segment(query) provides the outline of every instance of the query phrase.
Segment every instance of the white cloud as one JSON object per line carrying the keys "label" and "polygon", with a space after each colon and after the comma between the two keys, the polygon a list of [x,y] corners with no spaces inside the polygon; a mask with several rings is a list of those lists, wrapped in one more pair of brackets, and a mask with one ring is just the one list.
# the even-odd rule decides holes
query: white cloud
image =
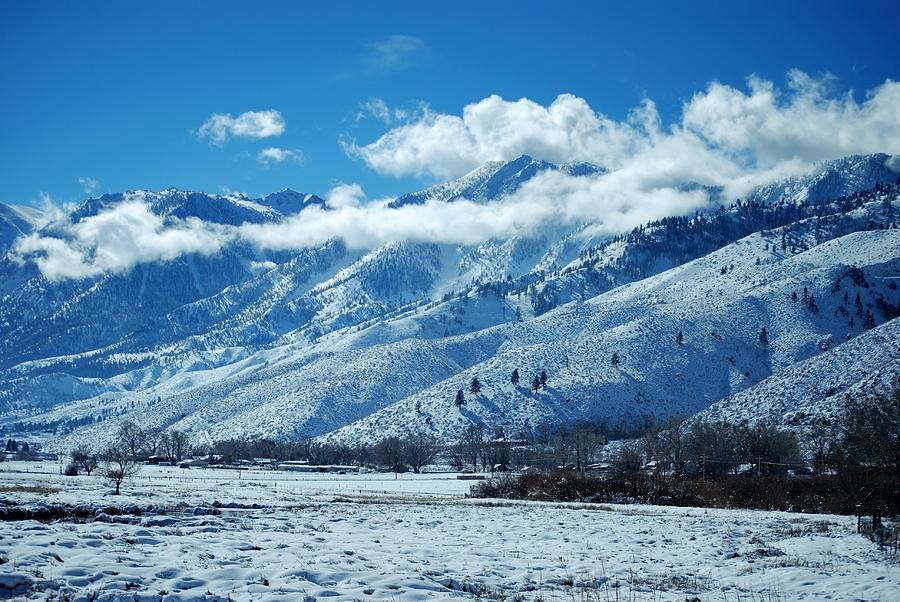
{"label": "white cloud", "polygon": [[[450,203],[430,201],[423,204],[389,208],[382,204],[359,202],[364,195],[357,185],[341,185],[328,194],[330,210],[313,205],[280,224],[245,224],[237,228],[237,237],[261,248],[285,250],[314,246],[339,237],[352,249],[367,249],[388,242],[402,240],[471,245],[489,240],[533,233],[547,224],[570,225],[593,222],[592,234],[599,235],[626,231],[648,220],[672,214],[688,212],[707,205],[707,194],[700,190],[686,191],[673,187],[659,187],[645,190],[637,189],[629,177],[612,178],[600,176],[574,178],[557,172],[545,172],[527,182],[520,190],[500,201],[484,204],[461,199]],[[349,197],[351,202],[335,203],[333,199]]]}
{"label": "white cloud", "polygon": [[368,53],[366,57],[366,63],[371,69],[379,71],[394,71],[408,68],[421,58],[428,53],[428,47],[422,39],[414,36],[396,34],[368,45]]}
{"label": "white cloud", "polygon": [[754,77],[748,79],[749,93],[717,83],[711,84],[705,93],[696,94],[684,110],[683,126],[698,133],[713,146],[731,153],[747,153],[761,166],[772,166],[789,159],[813,161],[853,154],[879,151],[893,153],[900,152],[900,84],[889,80],[868,93],[860,105],[850,94],[840,97],[827,96],[831,77],[817,80],[799,71],[792,71],[789,75],[789,92],[779,90],[770,82]]}
{"label": "white cloud", "polygon": [[285,130],[285,122],[280,112],[276,110],[266,110],[262,111],[248,111],[234,117],[230,114],[214,114],[198,129],[198,137],[207,138],[215,144],[222,144],[230,137],[238,137],[258,140],[269,137],[281,135]]}
{"label": "white cloud", "polygon": [[655,108],[650,102],[635,111],[626,123],[618,123],[595,113],[585,100],[568,94],[562,94],[548,108],[530,100],[507,101],[495,95],[465,107],[462,117],[431,112],[427,107],[419,118],[393,129],[369,145],[344,144],[348,153],[357,156],[378,172],[395,176],[414,175],[442,178],[458,176],[487,161],[510,159],[526,153],[553,162],[590,160],[609,166],[618,156],[633,154],[646,138],[643,128],[655,118]]}
{"label": "white cloud", "polygon": [[99,182],[93,178],[87,177],[79,177],[78,180],[79,185],[80,185],[85,193],[91,195],[98,190],[99,186]]}
{"label": "white cloud", "polygon": [[786,91],[778,90],[770,83],[751,77],[745,92],[715,82],[686,102],[680,122],[664,127],[652,101],[646,100],[621,122],[594,111],[583,98],[563,94],[547,107],[527,99],[509,102],[495,95],[466,107],[460,117],[424,111],[368,145],[346,147],[379,172],[396,175],[456,176],[488,160],[511,159],[523,153],[554,162],[585,160],[608,167],[608,173],[578,177],[550,171],[540,173],[509,196],[489,203],[432,201],[390,209],[384,202],[368,201],[359,184],[339,184],[326,195],[326,207],[311,206],[280,223],[215,226],[194,220],[165,220],[153,215],[138,197],[96,216],[72,223],[62,218],[45,232],[20,239],[11,252],[18,261],[34,260],[49,279],[74,278],[125,271],[137,263],[170,259],[182,253],[214,253],[226,245],[239,241],[270,249],[300,249],[340,237],[350,248],[363,249],[398,240],[469,244],[537,232],[548,223],[561,226],[587,225],[589,235],[619,234],[649,220],[693,211],[711,204],[705,187],[723,188],[727,199],[739,198],[757,186],[809,170],[812,162],[853,153],[885,152],[900,155],[900,84],[889,81],[869,92],[859,104],[851,96],[831,97],[831,82],[792,71]]}
{"label": "white cloud", "polygon": [[214,254],[231,241],[231,236],[226,228],[195,219],[181,220],[166,220],[150,211],[148,206],[138,194],[107,210],[73,223],[61,216],[56,223],[47,226],[49,232],[34,233],[18,239],[10,252],[12,259],[21,262],[28,260],[34,261],[44,276],[50,280],[88,278],[110,273],[123,273],[140,263],[170,260],[187,253]]}
{"label": "white cloud", "polygon": [[276,147],[269,147],[259,152],[257,156],[257,161],[264,166],[268,167],[273,164],[280,164],[286,161],[298,164],[302,164],[305,160],[305,155],[298,149],[284,149]]}
{"label": "white cloud", "polygon": [[326,196],[326,204],[330,207],[335,209],[360,206],[366,197],[361,185],[355,184],[340,184],[334,187]]}
{"label": "white cloud", "polygon": [[390,124],[393,120],[393,116],[391,111],[383,99],[377,98],[371,98],[360,104],[359,111],[357,112],[356,121],[360,121],[364,119],[368,116],[374,117],[386,124]]}
{"label": "white cloud", "polygon": [[852,95],[830,96],[832,77],[815,79],[797,70],[789,73],[787,90],[778,90],[772,83],[756,77],[748,78],[748,92],[714,82],[684,105],[682,121],[664,129],[653,102],[647,99],[623,121],[615,121],[592,109],[584,99],[563,93],[547,107],[525,98],[511,102],[495,95],[466,106],[460,116],[428,111],[394,128],[370,144],[343,143],[345,150],[379,173],[395,176],[415,175],[436,178],[456,177],[487,161],[512,159],[524,153],[553,162],[583,160],[617,170],[647,153],[658,154],[662,147],[679,147],[699,155],[713,154],[740,170],[767,169],[787,161],[811,162],[855,153],[900,152],[900,84],[890,80],[866,94],[865,100],[857,104]]}
{"label": "white cloud", "polygon": [[[415,114],[412,110],[389,107],[385,101],[381,98],[373,97],[360,104],[355,119],[358,122],[363,120],[370,116],[388,125],[411,118]],[[419,109],[424,111],[428,107],[420,102]]]}

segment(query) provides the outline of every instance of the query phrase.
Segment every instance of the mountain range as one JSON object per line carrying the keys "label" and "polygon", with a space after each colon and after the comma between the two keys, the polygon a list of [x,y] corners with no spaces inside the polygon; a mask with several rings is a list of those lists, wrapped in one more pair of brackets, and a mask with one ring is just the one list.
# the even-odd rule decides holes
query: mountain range
{"label": "mountain range", "polygon": [[[9,252],[18,237],[34,233],[53,235],[53,220],[30,208],[0,204],[0,342],[0,426],[10,431],[55,429],[60,447],[107,438],[125,417],[149,426],[179,428],[199,442],[238,436],[290,439],[311,436],[339,442],[371,441],[415,429],[453,440],[472,421],[516,435],[550,424],[592,419],[634,425],[674,415],[705,415],[740,420],[769,419],[794,427],[840,412],[840,396],[888,385],[897,376],[900,255],[900,186],[894,157],[868,154],[827,162],[809,173],[764,186],[740,200],[722,199],[714,209],[660,219],[616,236],[590,234],[590,223],[567,227],[551,224],[535,233],[471,246],[397,241],[359,252],[337,239],[299,251],[271,251],[236,242],[213,254],[190,254],[92,278],[53,281]],[[239,195],[215,195],[171,189],[112,194],[86,200],[66,217],[75,223],[136,198],[162,219],[192,219],[219,225],[280,224],[311,205],[329,210],[322,197],[288,190],[254,199]],[[586,163],[553,164],[524,156],[508,162],[490,162],[459,179],[395,198],[392,207],[464,199],[488,204],[502,199],[539,174],[553,170],[574,177],[595,177],[606,170]],[[533,389],[532,379],[545,370],[547,384]],[[483,384],[478,394],[468,392],[473,377]],[[458,390],[464,391],[465,404],[454,403]]]}

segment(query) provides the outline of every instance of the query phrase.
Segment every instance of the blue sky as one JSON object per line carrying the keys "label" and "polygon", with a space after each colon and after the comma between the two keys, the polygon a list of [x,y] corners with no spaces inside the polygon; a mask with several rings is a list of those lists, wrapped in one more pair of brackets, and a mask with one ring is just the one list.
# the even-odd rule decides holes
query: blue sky
{"label": "blue sky", "polygon": [[[817,78],[831,72],[831,93],[839,95],[852,88],[861,102],[866,92],[898,74],[900,5],[895,2],[815,2],[691,3],[676,7],[668,3],[455,2],[451,3],[286,3],[182,2],[4,2],[0,31],[0,105],[0,202],[35,203],[44,192],[59,202],[115,190],[178,188],[209,191],[238,190],[254,195],[287,187],[324,194],[337,183],[359,183],[371,198],[416,189],[434,179],[420,173],[377,171],[359,157],[349,156],[340,140],[366,145],[421,112],[423,102],[436,114],[460,115],[464,107],[495,93],[510,101],[525,97],[547,106],[562,92],[585,99],[593,110],[620,121],[645,98],[652,98],[665,125],[681,118],[682,106],[714,80],[746,90],[745,78],[754,73],[783,87],[788,70],[796,68]],[[248,111],[279,111],[282,134],[260,138],[199,136],[201,126],[215,114],[238,116]],[[391,109],[390,124],[364,110],[375,98]],[[259,154],[268,147],[287,152],[267,161]]]}

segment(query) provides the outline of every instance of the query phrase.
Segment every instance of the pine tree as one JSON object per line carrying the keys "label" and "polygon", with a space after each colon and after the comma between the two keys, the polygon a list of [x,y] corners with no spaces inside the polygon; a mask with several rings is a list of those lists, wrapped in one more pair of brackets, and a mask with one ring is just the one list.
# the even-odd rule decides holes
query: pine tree
{"label": "pine tree", "polygon": [[532,382],[532,388],[535,392],[541,388],[540,376],[536,374]]}
{"label": "pine tree", "polygon": [[684,341],[684,337],[683,333],[680,329],[677,334],[675,339],[676,341],[679,346],[683,345]]}
{"label": "pine tree", "polygon": [[792,291],[791,298],[792,302],[796,303],[798,299],[798,297],[796,291]]}
{"label": "pine tree", "polygon": [[470,390],[469,388],[470,393],[474,394],[478,394],[482,390],[482,386],[480,382],[477,377],[473,377],[473,378],[470,384]]}
{"label": "pine tree", "polygon": [[759,334],[759,343],[763,346],[764,352],[767,351],[767,347],[769,342],[769,338],[767,329],[764,325]]}
{"label": "pine tree", "polygon": [[513,370],[511,377],[511,383],[517,386],[520,380],[520,376],[517,368]]}
{"label": "pine tree", "polygon": [[461,389],[457,391],[455,399],[455,404],[458,408],[459,407],[465,404],[466,402],[464,393],[462,389]]}
{"label": "pine tree", "polygon": [[866,310],[863,322],[863,328],[866,330],[870,330],[876,326],[873,314],[868,310]]}
{"label": "pine tree", "polygon": [[611,364],[615,367],[619,366],[620,362],[620,357],[618,353],[619,352],[614,352],[611,358]]}
{"label": "pine tree", "polygon": [[542,370],[539,376],[540,383],[541,387],[545,387],[547,383],[547,374],[545,370]]}

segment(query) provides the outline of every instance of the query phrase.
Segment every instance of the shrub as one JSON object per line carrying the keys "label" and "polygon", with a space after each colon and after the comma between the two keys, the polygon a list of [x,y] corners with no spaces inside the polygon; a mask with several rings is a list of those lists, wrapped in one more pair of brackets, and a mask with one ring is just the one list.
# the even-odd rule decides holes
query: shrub
{"label": "shrub", "polygon": [[557,471],[546,473],[532,473],[486,480],[473,485],[471,492],[472,497],[519,499],[566,502],[625,503],[648,503],[665,505],[777,510],[816,513],[854,514],[859,504],[866,510],[874,508],[886,514],[900,514],[900,477],[889,472],[850,468],[837,475],[791,477],[778,474],[724,477],[715,479],[683,478],[663,473],[613,473],[603,476],[586,475],[572,471]]}

